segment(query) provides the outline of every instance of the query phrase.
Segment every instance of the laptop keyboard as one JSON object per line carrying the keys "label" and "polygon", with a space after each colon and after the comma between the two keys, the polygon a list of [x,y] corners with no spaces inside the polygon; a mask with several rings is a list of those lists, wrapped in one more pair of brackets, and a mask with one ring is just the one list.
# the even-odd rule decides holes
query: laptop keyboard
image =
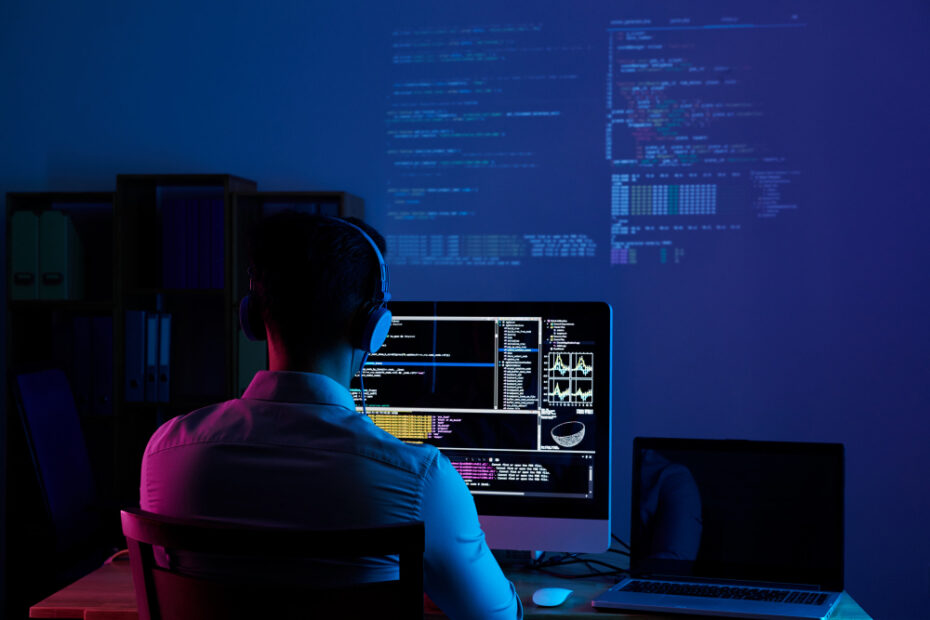
{"label": "laptop keyboard", "polygon": [[819,592],[811,592],[745,587],[721,586],[648,581],[637,581],[633,580],[620,590],[626,592],[642,592],[646,593],[705,597],[712,598],[753,600],[799,604],[820,605],[826,601],[827,594]]}

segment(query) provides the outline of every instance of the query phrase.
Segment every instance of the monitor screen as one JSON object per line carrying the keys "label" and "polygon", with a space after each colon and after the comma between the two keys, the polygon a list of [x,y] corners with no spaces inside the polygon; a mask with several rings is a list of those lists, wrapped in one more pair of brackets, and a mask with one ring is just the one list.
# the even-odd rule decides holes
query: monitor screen
{"label": "monitor screen", "polygon": [[[603,551],[609,544],[611,361],[611,307],[602,302],[395,302],[390,305],[394,316],[391,330],[383,347],[369,358],[363,372],[367,414],[378,426],[406,442],[433,444],[449,459],[471,489],[490,546],[495,548],[571,551]],[[353,392],[361,409],[359,382],[356,378]]]}

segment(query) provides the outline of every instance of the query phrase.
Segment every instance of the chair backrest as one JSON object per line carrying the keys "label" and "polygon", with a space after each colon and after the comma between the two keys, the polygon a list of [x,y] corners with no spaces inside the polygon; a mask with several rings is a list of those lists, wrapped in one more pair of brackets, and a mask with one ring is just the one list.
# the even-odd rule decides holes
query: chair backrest
{"label": "chair backrest", "polygon": [[[423,571],[424,527],[421,521],[364,529],[330,530],[298,530],[276,527],[259,527],[209,519],[179,519],[127,508],[121,512],[122,526],[128,545],[140,620],[234,618],[344,618],[367,617],[390,618],[423,618]],[[256,575],[209,577],[188,575],[157,565],[154,547],[177,551],[282,561],[305,559],[349,560],[353,558],[394,555],[399,556],[399,580],[326,589],[314,586],[312,574],[303,583],[296,574],[285,584],[270,583]]]}

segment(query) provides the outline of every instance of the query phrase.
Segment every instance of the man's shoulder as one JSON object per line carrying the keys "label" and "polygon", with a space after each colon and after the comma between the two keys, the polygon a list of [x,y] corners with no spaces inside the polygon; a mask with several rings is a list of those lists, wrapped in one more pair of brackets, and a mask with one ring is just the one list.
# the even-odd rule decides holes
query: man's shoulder
{"label": "man's shoulder", "polygon": [[301,404],[243,399],[233,399],[196,410],[168,421],[156,430],[146,447],[146,455],[188,447],[205,448],[211,444],[251,446],[265,450],[286,450],[294,453],[320,451],[342,454],[376,462],[420,476],[425,475],[439,456],[438,450],[429,444],[406,444],[377,426],[364,415],[331,404]]}
{"label": "man's shoulder", "polygon": [[221,436],[225,430],[224,418],[218,417],[235,405],[237,399],[213,404],[170,419],[159,426],[150,438],[145,453],[149,454],[193,443],[204,443]]}
{"label": "man's shoulder", "polygon": [[357,449],[360,455],[409,472],[423,477],[439,458],[439,452],[437,448],[429,444],[407,444],[376,425],[373,421],[362,414],[358,414],[351,422],[354,431],[365,440],[357,443]]}

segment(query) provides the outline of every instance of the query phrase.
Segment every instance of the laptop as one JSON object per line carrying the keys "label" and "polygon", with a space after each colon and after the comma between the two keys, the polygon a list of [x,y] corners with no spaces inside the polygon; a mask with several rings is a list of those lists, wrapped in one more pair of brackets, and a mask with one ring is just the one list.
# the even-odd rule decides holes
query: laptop
{"label": "laptop", "polygon": [[634,439],[633,462],[630,576],[591,602],[597,608],[753,618],[827,618],[837,603],[844,588],[844,456],[843,444],[644,438]]}

